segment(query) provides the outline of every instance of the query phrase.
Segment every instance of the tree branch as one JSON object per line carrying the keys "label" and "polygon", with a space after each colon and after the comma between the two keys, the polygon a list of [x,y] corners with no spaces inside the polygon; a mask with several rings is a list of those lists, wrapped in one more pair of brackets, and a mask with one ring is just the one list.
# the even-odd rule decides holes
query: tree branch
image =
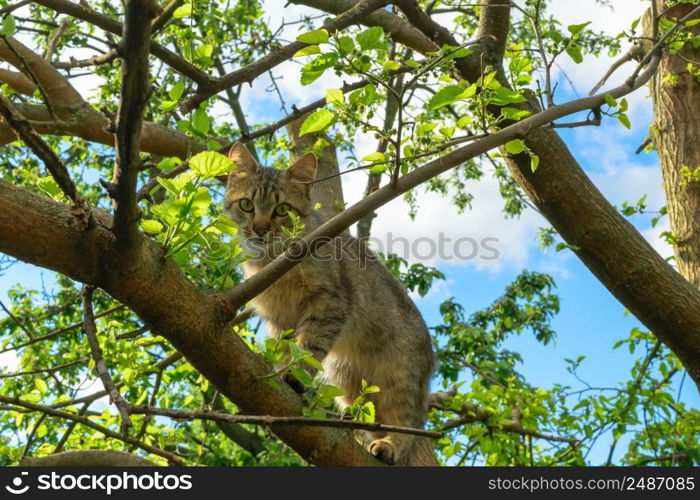
{"label": "tree branch", "polygon": [[[404,19],[386,10],[377,10],[361,18],[359,22],[368,26],[381,26],[384,30],[394,41],[419,52],[424,53],[434,51],[439,48],[430,38],[425,36],[421,31],[417,29]],[[357,0],[290,0],[290,4],[305,5],[327,12],[335,14],[339,14],[348,10],[357,4]]]}
{"label": "tree branch", "polygon": [[95,363],[95,370],[102,383],[110,397],[110,402],[116,406],[119,412],[121,419],[121,431],[124,436],[128,435],[128,430],[132,425],[129,417],[128,404],[123,398],[113,381],[110,375],[98,340],[94,314],[92,304],[92,299],[94,292],[94,287],[85,284],[82,291],[83,297],[84,331],[88,340],[92,357]]}
{"label": "tree branch", "polygon": [[440,432],[430,431],[421,429],[389,425],[371,422],[363,422],[343,419],[300,417],[284,417],[268,415],[251,415],[231,414],[222,412],[206,410],[193,410],[195,411],[173,409],[157,408],[141,405],[129,405],[130,414],[158,415],[176,419],[191,420],[196,419],[244,424],[262,425],[277,428],[283,426],[305,426],[316,427],[345,428],[383,432],[391,432],[436,438],[443,437]]}
{"label": "tree branch", "polygon": [[94,422],[84,415],[77,415],[67,412],[25,401],[19,398],[8,397],[0,394],[0,402],[11,404],[51,416],[73,421],[86,426],[109,437],[134,445],[143,450],[166,459],[173,465],[177,465],[181,466],[185,465],[180,458],[171,453],[151,445],[146,444],[128,436],[124,436]]}
{"label": "tree branch", "polygon": [[156,4],[149,0],[128,0],[125,5],[125,17],[123,37],[120,51],[122,55],[121,98],[116,120],[116,164],[112,181],[115,186],[114,198],[115,212],[113,229],[117,238],[117,242],[125,248],[132,248],[137,241],[139,212],[136,196],[136,187],[138,172],[141,165],[140,157],[141,135],[144,114],[148,98],[151,92],[148,62],[151,21],[156,15]]}
{"label": "tree branch", "polygon": [[[549,108],[476,141],[457,149],[422,166],[397,179],[396,183],[385,186],[344,211],[304,237],[294,242],[292,247],[246,281],[221,293],[223,307],[222,314],[227,317],[267,288],[294,266],[311,251],[312,246],[319,242],[336,236],[371,210],[375,210],[389,201],[424,182],[466,161],[516,138],[524,137],[533,130],[547,125],[554,120],[576,112],[601,106],[605,101],[605,94],[599,94],[595,96],[582,98]],[[616,98],[627,94],[645,84],[654,72],[659,58],[655,58],[654,63],[647,68],[631,86],[624,84],[610,91],[611,95]],[[694,300],[700,301],[700,294],[693,292]],[[700,356],[700,345],[696,349]]]}
{"label": "tree branch", "polygon": [[[36,3],[43,5],[55,11],[67,14],[71,16],[85,21],[107,32],[121,36],[123,32],[123,26],[117,21],[82,4],[75,3],[67,0],[37,0]],[[208,75],[203,71],[171,51],[159,44],[151,41],[150,46],[151,53],[173,69],[179,73],[189,78],[198,84],[206,84],[210,79]]]}
{"label": "tree branch", "polygon": [[[289,59],[297,52],[310,44],[296,41],[281,48],[274,50],[267,55],[239,69],[229,73],[213,82],[205,85],[194,94],[180,104],[179,109],[184,113],[189,113],[205,100],[228,87],[232,87],[247,82],[251,82],[260,75]],[[357,22],[368,14],[390,3],[386,0],[361,0],[350,9],[334,18],[324,22],[323,27],[330,33],[340,31]]]}
{"label": "tree branch", "polygon": [[64,163],[53,150],[33,129],[27,120],[16,111],[9,100],[0,94],[0,114],[25,143],[41,160],[61,190],[73,203],[75,210],[75,215],[81,219],[81,224],[85,227],[89,222],[90,207],[81,197]]}
{"label": "tree branch", "polygon": [[158,465],[151,461],[132,454],[114,450],[90,449],[85,450],[77,450],[54,454],[42,457],[26,457],[21,460],[19,465],[25,467],[80,467],[84,466],[97,467],[126,467],[135,466],[142,467],[146,466],[153,467]]}

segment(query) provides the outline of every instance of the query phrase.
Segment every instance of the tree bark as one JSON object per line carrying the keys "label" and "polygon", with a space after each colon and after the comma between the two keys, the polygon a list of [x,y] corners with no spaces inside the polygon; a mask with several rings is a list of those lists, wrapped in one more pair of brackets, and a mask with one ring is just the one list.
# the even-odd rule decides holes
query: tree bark
{"label": "tree bark", "polygon": [[127,453],[114,450],[86,449],[88,450],[78,450],[59,453],[42,457],[26,457],[21,460],[20,466],[39,467],[82,467],[86,466],[95,467],[142,467],[147,466],[152,467],[158,465],[153,462],[132,454]]}
{"label": "tree bark", "polygon": [[[650,136],[657,151],[663,179],[671,231],[674,237],[675,262],[680,273],[696,287],[700,289],[700,181],[687,179],[682,173],[682,169],[688,168],[692,171],[700,168],[700,84],[698,78],[688,72],[689,61],[696,61],[695,72],[700,58],[700,48],[694,48],[688,43],[678,54],[671,54],[667,49],[663,52],[658,72],[650,85],[654,108],[654,117]],[[687,14],[694,6],[689,4],[680,4],[666,12],[663,16],[669,19],[680,18]],[[687,29],[697,37],[700,33],[700,24]],[[665,9],[664,0],[656,0],[658,13]]]}
{"label": "tree bark", "polygon": [[[0,251],[30,263],[58,272],[83,283],[99,286],[130,308],[152,327],[152,331],[168,339],[178,351],[182,352],[193,366],[244,412],[260,415],[298,416],[302,414],[303,402],[293,389],[280,381],[280,389],[275,389],[263,379],[274,370],[262,357],[252,352],[239,336],[233,332],[221,314],[221,307],[215,295],[198,291],[172,260],[163,258],[163,249],[149,238],[139,234],[139,254],[127,262],[116,248],[111,216],[97,209],[92,211],[96,224],[84,230],[79,226],[68,205],[52,201],[0,180]],[[383,464],[355,441],[351,431],[342,429],[271,425],[271,429],[307,461],[314,464],[333,465],[377,466]]]}
{"label": "tree bark", "polygon": [[324,139],[328,144],[318,156],[318,168],[316,179],[322,181],[314,183],[313,190],[313,199],[321,205],[319,211],[326,220],[331,218],[341,212],[344,206],[344,199],[336,151],[334,146],[327,134],[307,134],[303,136],[299,135],[300,128],[308,115],[304,115],[286,125],[286,130],[291,143],[290,160],[294,161],[305,153],[311,150],[318,139]]}

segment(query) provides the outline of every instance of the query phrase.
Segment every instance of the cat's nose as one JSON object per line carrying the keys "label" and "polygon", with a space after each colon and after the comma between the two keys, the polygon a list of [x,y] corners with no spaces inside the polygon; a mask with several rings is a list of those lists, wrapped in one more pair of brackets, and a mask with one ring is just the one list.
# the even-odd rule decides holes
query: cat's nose
{"label": "cat's nose", "polygon": [[264,236],[270,229],[270,220],[254,220],[252,226],[253,231],[260,236]]}

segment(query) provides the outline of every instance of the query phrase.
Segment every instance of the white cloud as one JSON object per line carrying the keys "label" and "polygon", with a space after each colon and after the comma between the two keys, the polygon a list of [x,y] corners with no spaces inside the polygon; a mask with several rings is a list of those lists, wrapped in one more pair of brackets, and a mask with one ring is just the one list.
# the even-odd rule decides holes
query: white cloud
{"label": "white cloud", "polygon": [[[594,32],[602,32],[610,36],[614,36],[630,28],[632,22],[643,14],[649,3],[638,0],[615,0],[612,4],[614,10],[593,0],[577,0],[574,9],[571,0],[554,0],[547,9],[564,26],[591,21],[588,29]],[[564,54],[557,59],[559,71],[564,71],[576,86],[579,93],[586,94],[600,80],[617,56],[613,58],[603,54],[599,58],[587,56],[582,63],[576,64],[568,55]],[[621,84],[634,68],[634,63],[630,62],[617,70],[607,83],[605,88],[610,88]],[[622,54],[629,48],[629,44],[623,40]],[[564,80],[559,85],[569,85]]]}
{"label": "white cloud", "polygon": [[13,372],[19,370],[19,358],[15,351],[8,351],[8,352],[0,354],[0,367],[5,368],[7,372]]}

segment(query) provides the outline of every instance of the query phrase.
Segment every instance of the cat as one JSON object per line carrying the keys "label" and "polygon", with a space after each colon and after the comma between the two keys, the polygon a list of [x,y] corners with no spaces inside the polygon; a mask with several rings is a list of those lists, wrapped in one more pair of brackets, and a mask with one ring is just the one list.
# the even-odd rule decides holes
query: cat
{"label": "cat", "polygon": [[[423,319],[401,284],[365,246],[346,231],[332,242],[321,247],[316,254],[306,258],[252,301],[257,314],[266,321],[269,336],[277,336],[283,331],[291,330],[298,345],[312,353],[322,364],[324,378],[345,391],[336,401],[341,410],[352,404],[360,393],[362,379],[381,389],[367,397],[375,406],[377,423],[422,429],[427,415],[429,382],[434,368],[434,356],[428,331]],[[229,175],[225,199],[225,212],[239,227],[240,243],[250,258],[242,263],[245,278],[251,277],[283,251],[295,228],[306,234],[323,223],[323,218],[313,207],[312,184],[316,176],[317,158],[308,152],[285,170],[261,167],[243,144],[236,143],[230,148],[229,157],[237,166]],[[402,433],[362,432],[359,438],[370,452],[388,464],[407,465],[438,465],[429,439]]]}

